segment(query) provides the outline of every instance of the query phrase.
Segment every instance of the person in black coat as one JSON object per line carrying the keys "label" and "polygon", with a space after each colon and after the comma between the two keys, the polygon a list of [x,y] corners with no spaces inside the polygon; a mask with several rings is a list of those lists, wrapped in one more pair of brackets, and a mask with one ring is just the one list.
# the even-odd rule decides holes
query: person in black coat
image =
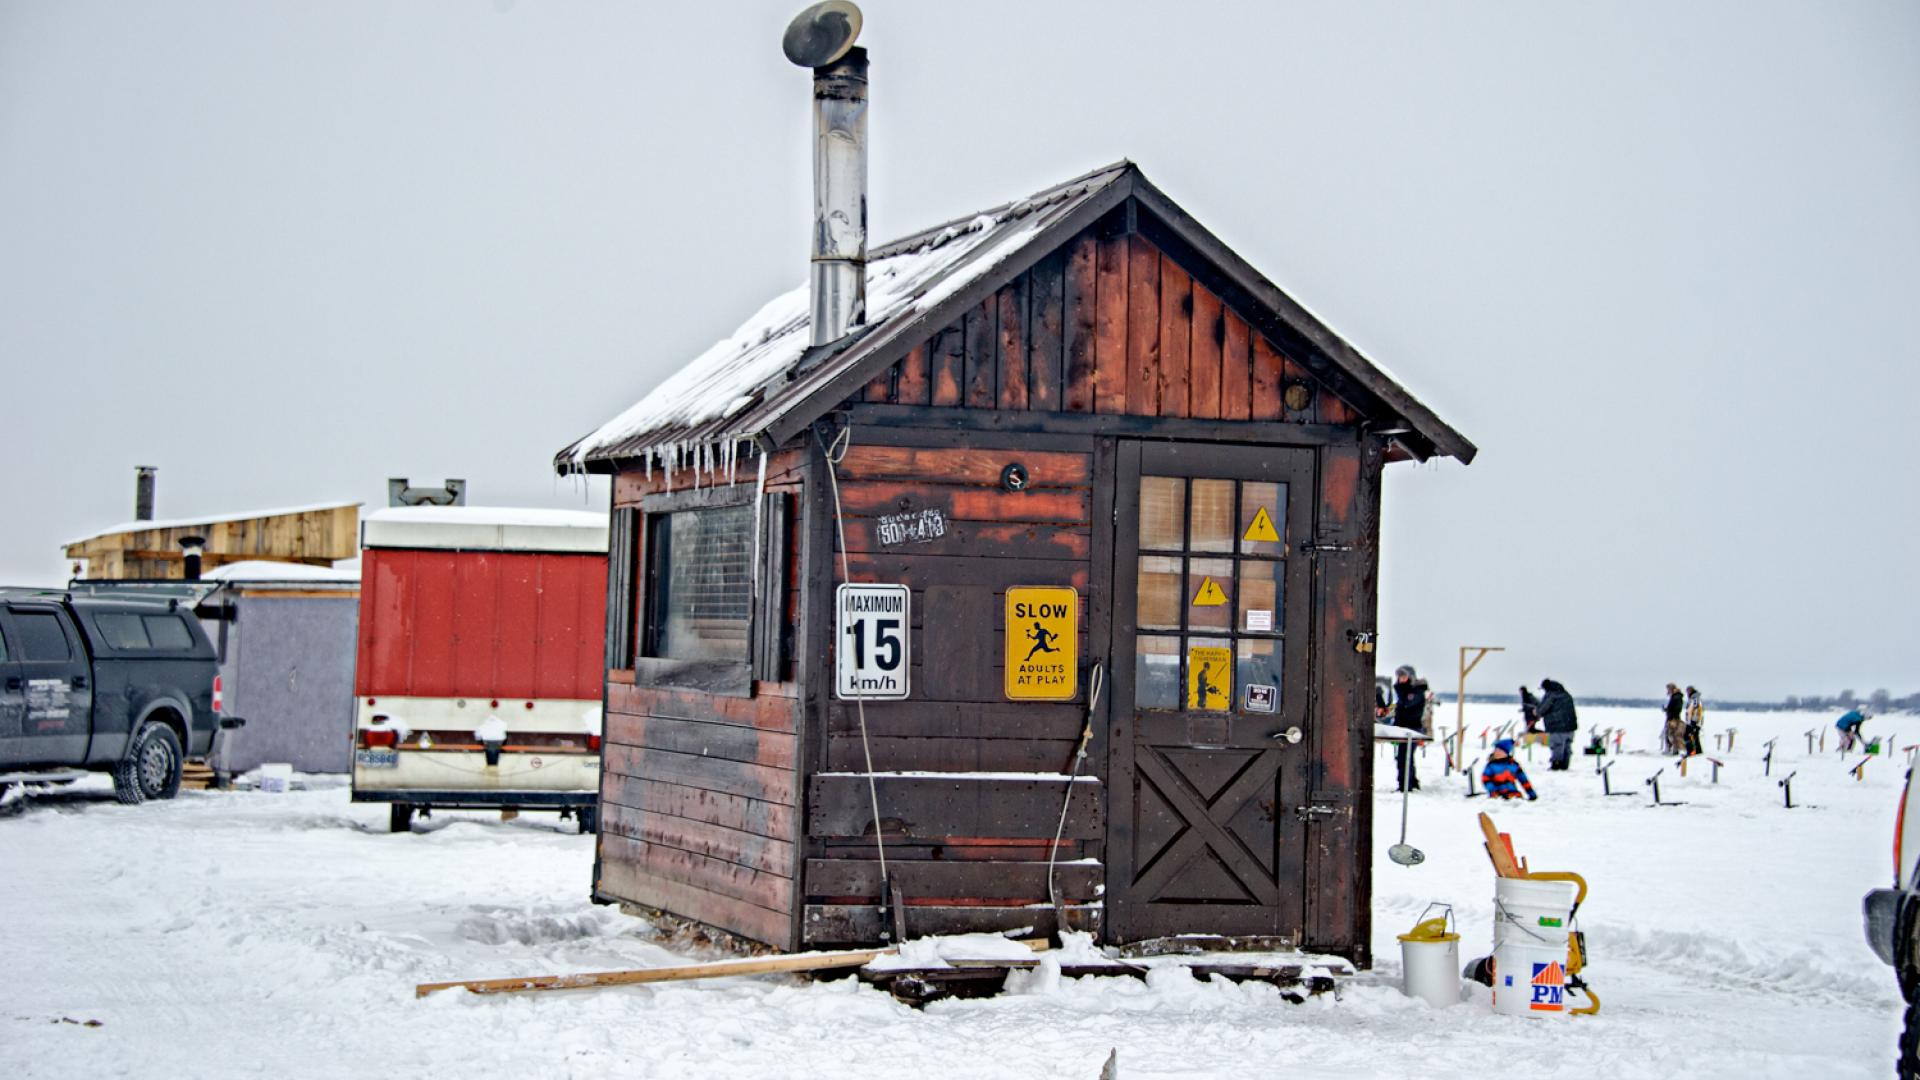
{"label": "person in black coat", "polygon": [[1550,748],[1550,771],[1566,771],[1570,766],[1571,750],[1574,733],[1577,729],[1577,715],[1574,701],[1563,685],[1553,679],[1543,679],[1540,685],[1542,692],[1539,707],[1542,727],[1548,735]]}
{"label": "person in black coat", "polygon": [[[1428,685],[1425,680],[1418,678],[1413,667],[1403,665],[1396,669],[1394,687],[1396,698],[1392,722],[1394,726],[1419,731],[1425,731],[1425,714],[1428,695]],[[1410,742],[1401,742],[1396,749],[1396,790],[1418,790],[1420,786],[1413,758],[1414,748]]]}
{"label": "person in black coat", "polygon": [[1665,707],[1665,724],[1663,732],[1664,751],[1681,756],[1686,756],[1687,752],[1684,718],[1685,699],[1678,686],[1671,682],[1666,684],[1667,696]]}
{"label": "person in black coat", "polygon": [[1539,727],[1539,699],[1523,684],[1519,689],[1525,734],[1532,734]]}

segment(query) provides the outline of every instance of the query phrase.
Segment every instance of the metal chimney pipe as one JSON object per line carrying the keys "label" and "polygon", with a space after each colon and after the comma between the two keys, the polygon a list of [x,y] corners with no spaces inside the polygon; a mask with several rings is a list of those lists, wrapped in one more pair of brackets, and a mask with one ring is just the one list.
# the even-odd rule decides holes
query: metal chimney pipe
{"label": "metal chimney pipe", "polygon": [[197,581],[201,579],[203,554],[206,540],[199,536],[186,536],[180,538],[179,543],[183,552],[183,579],[189,581]]}
{"label": "metal chimney pipe", "polygon": [[814,346],[832,344],[866,321],[865,275],[867,220],[867,133],[868,61],[865,49],[853,46],[842,58],[813,69],[814,164],[814,210],[811,261],[811,341]]}
{"label": "metal chimney pipe", "polygon": [[136,502],[134,514],[135,520],[142,521],[154,520],[155,484],[157,467],[149,466],[137,466],[136,471]]}

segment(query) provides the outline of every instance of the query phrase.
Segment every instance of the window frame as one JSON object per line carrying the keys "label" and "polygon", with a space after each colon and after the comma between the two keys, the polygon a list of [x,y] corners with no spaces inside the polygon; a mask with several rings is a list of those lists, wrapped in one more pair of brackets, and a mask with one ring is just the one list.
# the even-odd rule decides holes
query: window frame
{"label": "window frame", "polygon": [[[622,620],[624,641],[609,634],[609,659],[624,659],[637,685],[693,690],[722,696],[751,697],[755,681],[782,681],[787,656],[785,615],[788,493],[766,491],[758,518],[757,565],[751,567],[757,586],[750,595],[746,655],[737,659],[679,659],[649,655],[657,636],[655,536],[673,513],[753,506],[755,489],[749,485],[730,486],[646,495],[634,506],[615,509],[633,514],[620,539],[630,550],[612,554],[628,581],[618,590],[619,603],[609,606],[609,621]],[[615,658],[612,648],[624,645],[626,655]]]}

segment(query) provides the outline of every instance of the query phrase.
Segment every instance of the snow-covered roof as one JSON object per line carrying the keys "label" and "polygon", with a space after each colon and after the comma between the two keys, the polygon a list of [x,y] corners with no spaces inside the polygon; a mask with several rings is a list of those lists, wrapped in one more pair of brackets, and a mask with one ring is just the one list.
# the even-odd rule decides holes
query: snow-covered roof
{"label": "snow-covered roof", "polygon": [[808,287],[804,284],[773,299],[731,334],[659,384],[637,403],[561,452],[555,462],[562,471],[582,471],[591,460],[639,457],[648,453],[668,464],[702,464],[702,455],[727,456],[735,443],[751,440],[806,395],[891,336],[883,331],[950,306],[957,312],[965,306],[949,303],[1030,245],[1047,227],[1069,217],[1121,177],[1131,165],[1121,162],[1024,199],[917,233],[871,251],[867,265],[866,321],[833,363],[809,367],[847,342],[811,350]]}
{"label": "snow-covered roof", "polygon": [[125,522],[63,543],[62,547],[85,543],[102,537],[137,531],[173,529],[329,511],[364,505],[360,501],[345,500],[290,507],[192,516],[162,520],[138,520]]}
{"label": "snow-covered roof", "polygon": [[606,552],[609,516],[602,512],[516,507],[470,506],[417,506],[380,509],[362,520],[362,545],[371,548],[413,548],[526,551]]}
{"label": "snow-covered roof", "polygon": [[730,474],[742,443],[764,450],[778,445],[839,404],[925,337],[949,324],[986,296],[1130,197],[1234,281],[1247,304],[1294,331],[1373,408],[1368,415],[1411,435],[1421,447],[1470,461],[1476,449],[1378,367],[1247,264],[1149,183],[1134,164],[1124,160],[1020,200],[921,232],[871,251],[867,265],[866,321],[837,343],[811,348],[808,289],[803,285],[773,298],[736,330],[657,385],[635,404],[555,455],[555,467],[565,474],[628,459]]}
{"label": "snow-covered roof", "polygon": [[266,560],[246,560],[226,563],[204,572],[201,579],[234,583],[277,583],[318,582],[354,583],[360,580],[359,559],[354,559],[326,567]]}

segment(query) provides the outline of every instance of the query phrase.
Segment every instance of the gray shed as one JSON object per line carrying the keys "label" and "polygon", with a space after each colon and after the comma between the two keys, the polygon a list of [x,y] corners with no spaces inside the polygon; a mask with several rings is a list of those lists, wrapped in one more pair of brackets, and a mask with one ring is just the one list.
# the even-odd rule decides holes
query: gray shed
{"label": "gray shed", "polygon": [[268,562],[242,562],[219,567],[204,579],[221,586],[205,603],[224,609],[228,617],[203,622],[219,651],[225,712],[245,718],[246,727],[226,733],[211,763],[222,774],[239,774],[269,762],[289,762],[298,772],[346,774],[350,769],[354,706],[353,681],[360,585],[357,562],[337,569]]}

